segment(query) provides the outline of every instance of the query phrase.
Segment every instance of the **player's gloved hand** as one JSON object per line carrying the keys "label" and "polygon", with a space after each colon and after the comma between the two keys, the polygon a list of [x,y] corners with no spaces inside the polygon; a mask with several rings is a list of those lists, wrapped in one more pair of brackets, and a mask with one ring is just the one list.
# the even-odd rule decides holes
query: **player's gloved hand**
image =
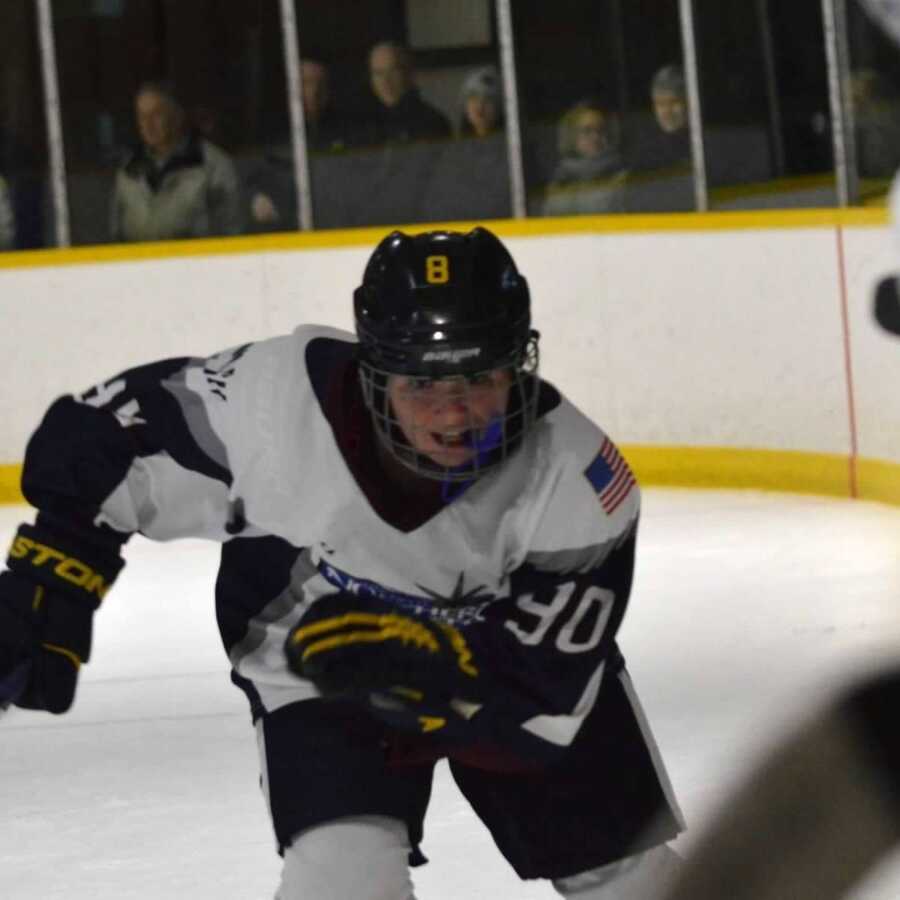
{"label": "player's gloved hand", "polygon": [[76,546],[77,540],[35,526],[21,525],[13,542],[7,561],[8,571],[0,572],[0,705],[16,704],[21,707],[64,713],[73,703],[79,668],[90,656],[93,614],[124,564],[117,552],[94,546],[88,549]]}
{"label": "player's gloved hand", "polygon": [[297,674],[312,681],[325,697],[355,697],[364,701],[378,717],[403,730],[427,732],[462,723],[478,692],[478,669],[463,633],[453,626],[400,610],[395,606],[372,599],[362,600],[351,594],[339,593],[317,600],[287,637],[285,649],[290,668]]}

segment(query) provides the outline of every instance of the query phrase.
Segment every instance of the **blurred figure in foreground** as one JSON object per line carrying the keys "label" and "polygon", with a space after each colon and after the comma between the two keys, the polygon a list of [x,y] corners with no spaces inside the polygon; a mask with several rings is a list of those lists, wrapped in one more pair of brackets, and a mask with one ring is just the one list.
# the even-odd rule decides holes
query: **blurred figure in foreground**
{"label": "blurred figure in foreground", "polygon": [[849,90],[852,105],[857,154],[857,171],[862,178],[891,178],[900,164],[900,101],[890,93],[882,76],[873,69],[863,68],[850,73]]}
{"label": "blurred figure in foreground", "polygon": [[117,172],[111,207],[111,238],[116,241],[144,241],[237,234],[241,232],[240,193],[236,171],[230,157],[216,145],[191,133],[187,125],[185,113],[172,90],[163,84],[148,82],[139,88],[135,97],[135,114],[140,141]]}
{"label": "blurred figure in foreground", "polygon": [[843,897],[888,851],[900,844],[900,731],[897,727],[897,711],[900,707],[900,673],[900,669],[860,682],[783,739],[725,803],[686,862],[681,876],[665,900],[833,900]]}

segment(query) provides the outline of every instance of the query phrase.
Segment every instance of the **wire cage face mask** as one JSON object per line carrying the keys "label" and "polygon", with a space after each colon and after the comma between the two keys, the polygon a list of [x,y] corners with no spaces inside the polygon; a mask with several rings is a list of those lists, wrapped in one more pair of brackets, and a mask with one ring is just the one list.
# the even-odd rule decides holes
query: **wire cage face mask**
{"label": "wire cage face mask", "polygon": [[521,443],[524,436],[535,421],[539,386],[537,337],[532,335],[521,350],[506,359],[497,360],[490,369],[456,374],[435,376],[392,373],[361,359],[359,371],[364,400],[371,415],[377,437],[387,451],[405,467],[419,476],[447,483],[471,482],[503,464]]}

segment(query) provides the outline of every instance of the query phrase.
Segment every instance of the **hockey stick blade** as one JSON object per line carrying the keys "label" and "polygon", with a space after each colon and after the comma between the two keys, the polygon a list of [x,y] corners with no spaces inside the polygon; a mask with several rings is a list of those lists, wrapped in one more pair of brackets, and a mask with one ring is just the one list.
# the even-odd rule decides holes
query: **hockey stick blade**
{"label": "hockey stick blade", "polygon": [[31,660],[26,660],[16,667],[10,673],[0,680],[0,714],[6,711],[21,695],[27,685],[31,668]]}

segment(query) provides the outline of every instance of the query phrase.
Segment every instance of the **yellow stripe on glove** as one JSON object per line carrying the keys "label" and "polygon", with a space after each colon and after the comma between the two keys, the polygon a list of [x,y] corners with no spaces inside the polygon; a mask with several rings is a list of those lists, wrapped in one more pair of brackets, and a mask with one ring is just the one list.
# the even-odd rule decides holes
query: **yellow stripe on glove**
{"label": "yellow stripe on glove", "polygon": [[[411,644],[433,654],[439,654],[441,646],[434,633],[423,623],[404,615],[393,613],[378,614],[354,611],[321,620],[296,628],[289,637],[289,644],[298,647],[313,638],[320,638],[305,646],[300,658],[304,663],[317,654],[356,644],[370,644],[398,640],[404,644]],[[463,635],[455,627],[440,623],[434,623],[446,636],[455,654],[458,668],[466,674],[476,678],[478,672],[472,661],[472,655]],[[371,626],[361,629],[354,626]]]}

